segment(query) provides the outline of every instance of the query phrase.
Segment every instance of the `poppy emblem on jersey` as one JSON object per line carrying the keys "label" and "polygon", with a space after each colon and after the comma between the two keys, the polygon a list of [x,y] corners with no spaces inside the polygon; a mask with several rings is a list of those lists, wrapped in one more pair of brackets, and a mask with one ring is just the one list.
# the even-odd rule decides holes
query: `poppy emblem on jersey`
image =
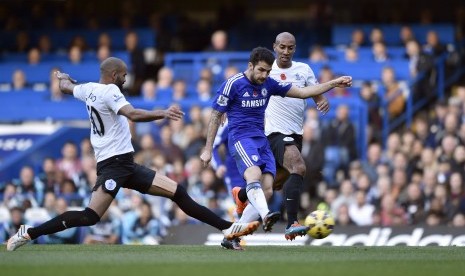
{"label": "poppy emblem on jersey", "polygon": [[257,97],[258,96],[258,92],[257,91],[253,91],[253,97]]}
{"label": "poppy emblem on jersey", "polygon": [[281,80],[286,80],[286,76],[283,72],[280,76]]}
{"label": "poppy emblem on jersey", "polygon": [[217,100],[217,104],[220,106],[227,106],[228,102],[229,99],[225,96],[224,95],[220,95]]}
{"label": "poppy emblem on jersey", "polygon": [[283,141],[288,142],[294,141],[294,138],[287,136],[283,138]]}
{"label": "poppy emblem on jersey", "polygon": [[105,181],[105,188],[110,191],[114,190],[116,187],[116,183],[113,179],[109,179]]}
{"label": "poppy emblem on jersey", "polygon": [[253,155],[251,156],[253,161],[257,162],[258,160],[258,156],[257,155]]}
{"label": "poppy emblem on jersey", "polygon": [[267,89],[266,88],[262,88],[261,93],[263,97],[266,97],[268,92],[267,93]]}

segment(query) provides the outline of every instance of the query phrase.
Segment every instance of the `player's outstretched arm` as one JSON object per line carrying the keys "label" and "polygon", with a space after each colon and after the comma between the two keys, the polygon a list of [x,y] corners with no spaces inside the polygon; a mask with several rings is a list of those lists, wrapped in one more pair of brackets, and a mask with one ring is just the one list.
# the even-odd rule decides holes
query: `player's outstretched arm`
{"label": "player's outstretched arm", "polygon": [[222,122],[222,119],[223,113],[220,112],[216,110],[212,110],[212,111],[208,127],[206,141],[206,145],[200,157],[205,167],[206,166],[208,165],[212,158],[212,153],[214,140],[215,138],[219,127]]}
{"label": "player's outstretched arm", "polygon": [[327,82],[312,86],[309,86],[301,88],[293,85],[287,93],[286,96],[291,97],[305,99],[317,96],[322,94],[336,87],[344,88],[345,87],[350,87],[352,84],[352,77],[348,76],[344,76],[337,78]]}
{"label": "player's outstretched arm", "polygon": [[60,72],[61,71],[55,71],[54,73],[56,78],[59,80],[59,87],[62,92],[62,93],[71,95],[73,94],[73,90],[76,85],[77,81],[71,78],[68,74]]}
{"label": "player's outstretched arm", "polygon": [[119,115],[122,115],[134,122],[146,122],[163,119],[179,120],[184,116],[184,112],[181,111],[179,107],[174,105],[165,110],[153,110],[135,109],[130,103],[120,108],[118,112]]}

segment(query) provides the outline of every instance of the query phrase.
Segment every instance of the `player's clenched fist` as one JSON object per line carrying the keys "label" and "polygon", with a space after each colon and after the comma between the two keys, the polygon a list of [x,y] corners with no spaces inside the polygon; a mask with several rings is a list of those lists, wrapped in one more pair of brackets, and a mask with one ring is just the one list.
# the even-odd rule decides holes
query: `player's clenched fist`
{"label": "player's clenched fist", "polygon": [[341,88],[348,87],[352,86],[352,77],[350,76],[342,76],[338,78],[333,80],[333,86]]}
{"label": "player's clenched fist", "polygon": [[182,119],[185,113],[184,112],[180,110],[179,106],[172,105],[174,106],[171,106],[167,109],[165,111],[165,118],[173,120],[177,120]]}
{"label": "player's clenched fist", "polygon": [[207,150],[204,150],[200,157],[200,158],[203,163],[203,164],[205,167],[208,166],[208,165],[212,158],[212,152]]}

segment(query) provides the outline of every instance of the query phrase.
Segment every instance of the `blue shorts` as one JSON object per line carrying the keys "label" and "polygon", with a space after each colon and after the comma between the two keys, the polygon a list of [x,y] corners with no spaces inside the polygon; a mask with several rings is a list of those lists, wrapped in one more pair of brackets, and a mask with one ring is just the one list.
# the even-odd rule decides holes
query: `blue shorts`
{"label": "blue shorts", "polygon": [[264,136],[265,137],[259,137],[247,138],[232,142],[229,143],[228,147],[231,154],[235,160],[239,173],[243,176],[246,169],[252,166],[257,166],[261,168],[262,173],[271,173],[274,177],[276,173],[276,166],[274,157],[269,145],[268,139]]}

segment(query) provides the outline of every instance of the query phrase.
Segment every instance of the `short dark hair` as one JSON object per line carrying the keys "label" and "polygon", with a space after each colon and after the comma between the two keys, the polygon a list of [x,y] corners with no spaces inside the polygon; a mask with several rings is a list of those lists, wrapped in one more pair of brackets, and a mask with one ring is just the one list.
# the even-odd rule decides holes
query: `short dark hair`
{"label": "short dark hair", "polygon": [[273,63],[275,59],[273,52],[268,49],[264,47],[257,47],[252,50],[252,51],[250,55],[249,62],[251,62],[253,66],[257,65],[259,61],[263,61],[265,62],[271,66]]}

